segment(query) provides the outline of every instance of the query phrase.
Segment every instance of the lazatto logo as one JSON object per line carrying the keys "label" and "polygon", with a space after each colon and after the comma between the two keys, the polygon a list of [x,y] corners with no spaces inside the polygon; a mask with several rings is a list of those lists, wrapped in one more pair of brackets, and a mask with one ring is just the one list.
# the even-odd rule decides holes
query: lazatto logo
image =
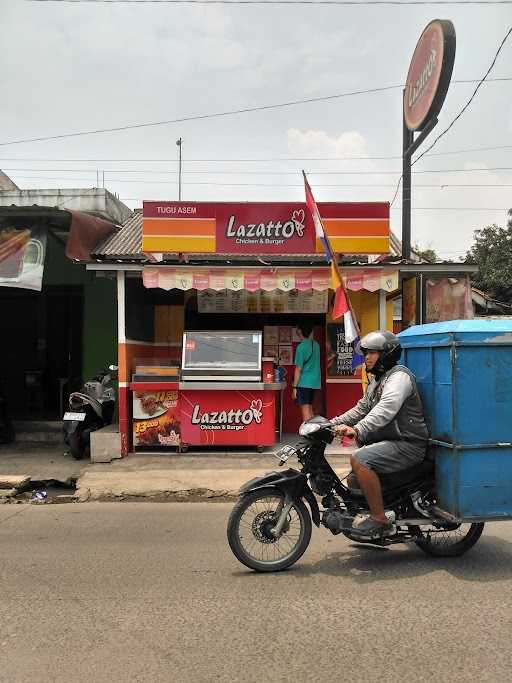
{"label": "lazatto logo", "polygon": [[217,411],[202,412],[199,404],[195,404],[192,412],[191,423],[195,425],[199,425],[201,430],[224,430],[241,431],[253,423],[260,424],[262,419],[262,401],[258,399],[251,402],[249,407],[245,409],[236,409]]}
{"label": "lazatto logo", "polygon": [[420,99],[422,97],[437,66],[437,52],[434,46],[435,44],[433,40],[433,45],[428,54],[424,66],[415,82],[410,86],[408,96],[408,106],[412,109]]}
{"label": "lazatto logo", "polygon": [[236,244],[278,245],[282,245],[289,239],[295,236],[302,238],[304,236],[305,224],[305,212],[302,208],[292,212],[289,220],[283,221],[277,221],[269,220],[265,222],[254,223],[238,224],[235,215],[231,215],[228,220],[225,233],[226,238],[235,239]]}

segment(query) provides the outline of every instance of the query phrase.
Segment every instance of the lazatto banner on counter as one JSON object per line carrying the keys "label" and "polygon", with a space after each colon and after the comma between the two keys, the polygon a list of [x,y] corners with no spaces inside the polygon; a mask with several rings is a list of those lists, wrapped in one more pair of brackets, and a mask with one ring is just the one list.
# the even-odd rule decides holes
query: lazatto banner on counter
{"label": "lazatto banner on counter", "polygon": [[[217,203],[145,201],[143,205],[143,229],[142,250],[147,253],[208,253],[231,254],[304,254],[322,252],[323,248],[316,238],[313,221],[303,202],[291,203]],[[389,203],[318,203],[319,209],[334,251],[340,253],[389,253]]]}
{"label": "lazatto banner on counter", "polygon": [[181,438],[183,443],[194,445],[272,445],[275,440],[275,398],[273,391],[213,391],[183,390],[181,394]]}

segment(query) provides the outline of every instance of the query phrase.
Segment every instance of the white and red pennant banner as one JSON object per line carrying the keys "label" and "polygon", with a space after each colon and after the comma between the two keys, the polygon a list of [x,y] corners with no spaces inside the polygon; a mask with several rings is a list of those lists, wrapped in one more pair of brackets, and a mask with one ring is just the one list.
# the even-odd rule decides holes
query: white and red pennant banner
{"label": "white and red pennant banner", "polygon": [[[254,292],[259,290],[270,291],[274,290],[289,291],[293,290],[306,291],[311,290],[322,291],[332,288],[330,268],[326,268],[306,270],[272,269],[253,269],[249,270],[231,269],[179,268],[150,266],[143,269],[143,280],[145,288],[152,288],[188,290],[193,289],[200,291],[209,289],[218,291],[227,289],[234,291],[244,290]],[[352,291],[365,290],[373,292],[382,289],[389,292],[398,290],[398,271],[389,269],[363,270],[349,272],[343,277],[345,286]]]}

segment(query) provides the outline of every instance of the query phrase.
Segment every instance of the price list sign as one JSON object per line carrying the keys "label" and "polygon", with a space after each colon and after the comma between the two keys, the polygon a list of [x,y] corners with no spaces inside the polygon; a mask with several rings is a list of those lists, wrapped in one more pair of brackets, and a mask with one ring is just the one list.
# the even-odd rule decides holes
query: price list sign
{"label": "price list sign", "polygon": [[326,343],[327,373],[329,377],[353,376],[352,366],[353,347],[346,342],[343,323],[339,324],[332,323],[327,325]]}

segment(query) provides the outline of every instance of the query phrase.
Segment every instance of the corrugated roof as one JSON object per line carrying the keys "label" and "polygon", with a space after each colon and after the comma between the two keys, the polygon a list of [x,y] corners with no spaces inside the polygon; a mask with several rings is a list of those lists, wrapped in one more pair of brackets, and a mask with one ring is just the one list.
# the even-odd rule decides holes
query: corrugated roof
{"label": "corrugated roof", "polygon": [[96,258],[142,260],[146,260],[145,256],[142,252],[142,209],[136,209],[130,218],[122,225],[121,229],[117,231],[98,244],[91,255]]}

